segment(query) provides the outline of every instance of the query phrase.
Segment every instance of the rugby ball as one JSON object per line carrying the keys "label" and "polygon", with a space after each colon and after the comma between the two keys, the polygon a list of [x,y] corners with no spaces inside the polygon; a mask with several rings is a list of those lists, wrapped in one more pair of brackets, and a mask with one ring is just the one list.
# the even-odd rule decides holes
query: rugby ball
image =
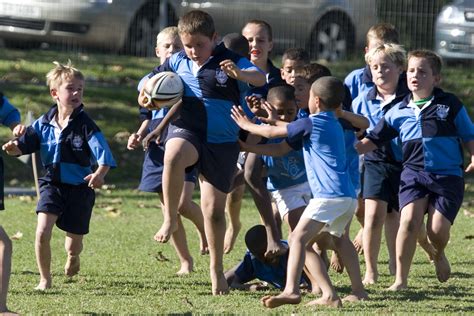
{"label": "rugby ball", "polygon": [[144,91],[144,95],[146,96],[147,100],[143,107],[150,108],[157,108],[170,107],[180,100],[183,94],[184,87],[181,79],[176,73],[170,72],[160,72],[155,75],[148,80],[145,84]]}

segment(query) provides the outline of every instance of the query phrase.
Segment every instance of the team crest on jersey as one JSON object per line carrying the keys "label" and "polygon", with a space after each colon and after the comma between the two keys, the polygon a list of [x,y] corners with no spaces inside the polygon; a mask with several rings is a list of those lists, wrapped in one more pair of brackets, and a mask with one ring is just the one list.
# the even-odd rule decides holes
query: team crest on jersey
{"label": "team crest on jersey", "polygon": [[73,149],[76,150],[82,150],[83,140],[81,136],[79,135],[74,135],[73,139],[72,140]]}
{"label": "team crest on jersey", "polygon": [[447,116],[448,116],[449,108],[447,105],[439,104],[438,103],[436,112],[438,119],[442,120],[446,120]]}
{"label": "team crest on jersey", "polygon": [[218,83],[218,86],[222,86],[225,87],[226,81],[227,83],[228,77],[227,75],[222,69],[218,68],[217,67],[215,77]]}

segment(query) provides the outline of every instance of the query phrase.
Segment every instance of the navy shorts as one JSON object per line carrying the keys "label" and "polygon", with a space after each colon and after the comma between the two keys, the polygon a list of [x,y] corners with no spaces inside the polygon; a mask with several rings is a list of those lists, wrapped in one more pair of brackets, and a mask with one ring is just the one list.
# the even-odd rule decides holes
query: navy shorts
{"label": "navy shorts", "polygon": [[364,168],[362,196],[365,199],[375,199],[384,201],[388,203],[387,211],[391,212],[392,209],[397,210],[399,209],[398,196],[400,181],[400,177],[402,166],[384,162],[380,162],[364,161]]}
{"label": "navy shorts", "polygon": [[236,165],[241,146],[237,142],[219,143],[209,143],[201,139],[195,132],[182,128],[177,127],[171,124],[169,130],[167,140],[174,138],[179,138],[184,139],[191,143],[196,148],[199,157],[198,162],[194,165],[186,168],[186,172],[192,171],[192,168],[197,167],[199,173],[212,185],[217,189],[225,193],[229,193],[231,191],[237,166]]}
{"label": "navy shorts", "polygon": [[64,231],[75,234],[84,235],[89,232],[89,225],[95,200],[95,192],[85,184],[83,185],[53,184],[40,180],[40,198],[38,202],[36,212],[52,213],[58,216],[56,223],[57,227]]}
{"label": "navy shorts", "polygon": [[464,178],[452,175],[439,175],[424,171],[416,171],[406,167],[402,170],[401,178],[399,198],[401,209],[408,204],[416,200],[428,196],[429,204],[432,206],[453,224],[454,221],[461,206],[464,194]]}
{"label": "navy shorts", "polygon": [[[146,151],[142,169],[142,175],[138,190],[146,192],[155,192],[162,193],[162,181],[164,154],[164,147],[155,143],[156,142],[151,142],[147,151]],[[188,182],[197,183],[197,171],[194,167],[191,171],[186,173],[184,181]]]}

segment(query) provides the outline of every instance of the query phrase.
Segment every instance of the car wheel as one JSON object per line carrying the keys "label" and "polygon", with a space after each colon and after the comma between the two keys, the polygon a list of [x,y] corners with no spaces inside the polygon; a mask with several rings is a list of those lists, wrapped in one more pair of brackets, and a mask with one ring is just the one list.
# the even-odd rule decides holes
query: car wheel
{"label": "car wheel", "polygon": [[135,16],[130,25],[127,38],[125,44],[125,52],[133,55],[150,57],[155,55],[156,37],[160,30],[159,17],[159,4],[149,3],[142,8]]}
{"label": "car wheel", "polygon": [[328,61],[332,61],[344,59],[353,51],[355,44],[355,37],[354,28],[345,14],[341,13],[333,13],[324,16],[316,25],[311,37],[309,50],[312,58],[323,59]]}

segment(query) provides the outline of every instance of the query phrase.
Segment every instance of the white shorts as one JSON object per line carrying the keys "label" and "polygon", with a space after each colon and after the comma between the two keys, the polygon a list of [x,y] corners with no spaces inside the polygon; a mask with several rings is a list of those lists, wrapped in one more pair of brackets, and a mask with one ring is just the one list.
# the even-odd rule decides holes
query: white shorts
{"label": "white shorts", "polygon": [[290,211],[298,208],[307,206],[311,198],[311,189],[308,182],[306,182],[301,184],[295,185],[284,189],[278,190],[272,192],[272,197],[276,205],[280,215],[282,219]]}
{"label": "white shorts", "polygon": [[327,232],[337,237],[341,237],[344,232],[347,225],[352,218],[355,212],[357,204],[357,200],[349,197],[343,197],[339,198],[312,198],[302,215],[302,217],[317,221],[326,224],[322,231],[323,232]]}

